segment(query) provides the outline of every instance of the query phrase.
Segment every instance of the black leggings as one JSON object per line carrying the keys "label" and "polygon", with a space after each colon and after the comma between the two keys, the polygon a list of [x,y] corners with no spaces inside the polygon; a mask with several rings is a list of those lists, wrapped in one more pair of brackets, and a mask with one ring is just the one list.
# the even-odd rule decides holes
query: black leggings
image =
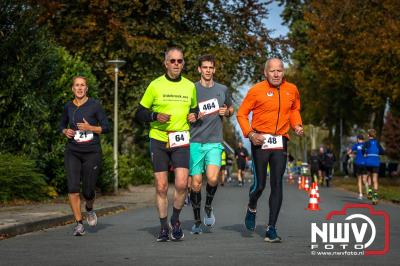
{"label": "black leggings", "polygon": [[269,206],[270,210],[269,215],[269,225],[275,226],[278,217],[282,202],[283,195],[282,188],[282,180],[284,172],[285,172],[287,156],[287,139],[283,138],[284,150],[265,150],[261,149],[261,146],[251,146],[252,158],[252,164],[254,176],[253,184],[250,188],[249,197],[249,208],[253,209],[257,209],[257,202],[263,191],[266,185],[267,167],[269,163],[270,169],[270,183],[271,191],[269,199]]}
{"label": "black leggings", "polygon": [[66,148],[64,156],[65,172],[66,170],[68,185],[68,193],[80,193],[80,183],[82,178],[82,187],[83,197],[87,200],[91,200],[95,198],[95,190],[97,178],[100,172],[101,164],[101,158],[102,156],[101,151],[97,152],[81,152],[73,151],[67,148]]}

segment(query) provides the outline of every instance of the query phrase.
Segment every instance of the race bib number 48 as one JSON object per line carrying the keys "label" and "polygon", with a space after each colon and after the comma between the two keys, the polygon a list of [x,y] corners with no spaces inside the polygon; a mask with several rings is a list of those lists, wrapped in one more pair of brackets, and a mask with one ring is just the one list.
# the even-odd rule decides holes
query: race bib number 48
{"label": "race bib number 48", "polygon": [[172,148],[186,146],[190,145],[189,144],[189,132],[187,131],[182,131],[180,132],[171,132],[168,134],[169,142],[169,147]]}
{"label": "race bib number 48", "polygon": [[205,114],[211,114],[219,111],[219,106],[218,101],[216,98],[201,102],[197,105],[199,105],[200,112],[201,112]]}
{"label": "race bib number 48", "polygon": [[265,140],[263,146],[262,144],[262,149],[268,149],[266,150],[273,149],[283,149],[283,143],[282,136],[280,135],[276,135],[264,134]]}
{"label": "race bib number 48", "polygon": [[93,133],[92,131],[76,130],[75,133],[74,140],[79,143],[88,142],[92,141],[93,139]]}

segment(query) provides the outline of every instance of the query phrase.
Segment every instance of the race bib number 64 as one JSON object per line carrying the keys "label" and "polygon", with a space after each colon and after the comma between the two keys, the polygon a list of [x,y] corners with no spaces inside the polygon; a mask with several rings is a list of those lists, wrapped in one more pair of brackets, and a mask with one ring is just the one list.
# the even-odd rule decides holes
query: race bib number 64
{"label": "race bib number 64", "polygon": [[280,135],[278,135],[264,134],[265,140],[263,146],[262,144],[262,149],[268,149],[266,150],[273,149],[283,149],[283,145],[282,136]]}
{"label": "race bib number 64", "polygon": [[190,145],[189,144],[189,132],[187,131],[182,131],[180,132],[171,132],[168,134],[169,142],[169,147],[172,148],[186,146]]}

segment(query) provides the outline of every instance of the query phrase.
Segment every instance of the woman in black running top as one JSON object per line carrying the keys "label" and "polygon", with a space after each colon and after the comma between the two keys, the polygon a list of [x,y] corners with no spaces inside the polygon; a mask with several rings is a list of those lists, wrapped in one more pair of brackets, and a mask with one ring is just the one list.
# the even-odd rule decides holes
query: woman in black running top
{"label": "woman in black running top", "polygon": [[102,133],[107,133],[109,129],[107,118],[103,109],[99,102],[87,96],[88,87],[86,78],[81,76],[73,77],[72,88],[74,95],[74,99],[65,105],[60,125],[61,132],[65,135],[68,140],[66,145],[64,157],[65,169],[67,177],[69,198],[72,211],[77,223],[74,229],[73,235],[78,236],[83,235],[85,232],[82,220],[80,194],[80,184],[82,181],[82,193],[86,203],[85,207],[87,212],[86,218],[89,225],[94,227],[97,223],[97,217],[93,209],[93,205],[95,198],[95,191],[96,181],[100,171],[102,154],[99,135]]}

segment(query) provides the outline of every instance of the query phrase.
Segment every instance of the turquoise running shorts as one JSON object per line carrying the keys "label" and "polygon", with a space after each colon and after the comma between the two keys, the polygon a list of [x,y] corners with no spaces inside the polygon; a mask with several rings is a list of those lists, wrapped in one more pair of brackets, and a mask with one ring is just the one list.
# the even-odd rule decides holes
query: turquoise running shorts
{"label": "turquoise running shorts", "polygon": [[215,165],[219,167],[221,166],[221,155],[224,148],[221,143],[200,143],[194,142],[196,143],[190,143],[190,174],[191,176],[195,175],[199,175],[205,172],[206,167],[209,165]]}

